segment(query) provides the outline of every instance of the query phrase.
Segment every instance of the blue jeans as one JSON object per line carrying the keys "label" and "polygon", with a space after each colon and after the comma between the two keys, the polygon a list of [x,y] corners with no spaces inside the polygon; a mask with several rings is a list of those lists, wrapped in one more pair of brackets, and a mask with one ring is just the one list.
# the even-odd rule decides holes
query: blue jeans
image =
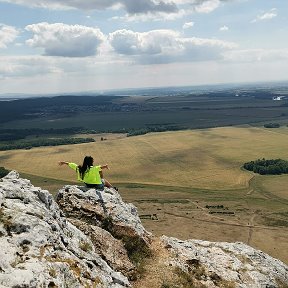
{"label": "blue jeans", "polygon": [[86,187],[89,188],[94,188],[100,190],[104,190],[104,185],[102,184],[89,184],[85,183]]}

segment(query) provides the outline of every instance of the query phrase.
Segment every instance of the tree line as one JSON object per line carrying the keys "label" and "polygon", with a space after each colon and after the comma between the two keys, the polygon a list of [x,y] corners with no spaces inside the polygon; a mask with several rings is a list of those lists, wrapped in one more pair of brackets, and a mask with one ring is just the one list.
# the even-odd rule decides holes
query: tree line
{"label": "tree line", "polygon": [[280,128],[280,124],[278,123],[268,123],[263,125],[265,126],[263,127],[268,128]]}
{"label": "tree line", "polygon": [[175,131],[187,129],[187,128],[175,125],[156,125],[152,126],[149,126],[145,128],[135,129],[130,129],[127,134],[127,137],[140,135],[144,135],[148,133],[155,132],[156,132]]}
{"label": "tree line", "polygon": [[288,161],[281,159],[275,159],[267,160],[264,158],[262,159],[258,159],[254,161],[247,162],[242,166],[247,170],[252,171],[259,174],[264,175],[273,175],[288,174]]}
{"label": "tree line", "polygon": [[74,144],[79,144],[84,143],[95,142],[96,141],[92,138],[67,138],[49,139],[45,138],[47,139],[35,139],[23,142],[14,143],[8,144],[1,144],[0,147],[0,151],[12,150],[17,149],[30,149],[34,147],[49,146],[65,145]]}
{"label": "tree line", "polygon": [[0,129],[0,141],[10,141],[23,139],[27,137],[33,135],[37,136],[48,135],[68,135],[86,133],[85,129],[81,127],[71,127],[69,128],[60,128],[56,129],[52,128],[46,129],[37,128],[17,129]]}

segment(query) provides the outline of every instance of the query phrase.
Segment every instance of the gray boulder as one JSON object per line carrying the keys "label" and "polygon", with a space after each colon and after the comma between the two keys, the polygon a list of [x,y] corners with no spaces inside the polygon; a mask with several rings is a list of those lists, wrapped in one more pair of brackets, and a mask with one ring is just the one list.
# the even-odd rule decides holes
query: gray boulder
{"label": "gray boulder", "polygon": [[137,209],[133,204],[124,202],[118,192],[112,188],[106,188],[102,191],[80,187],[67,185],[62,189],[60,189],[56,197],[56,200],[62,210],[66,215],[67,218],[78,219],[91,225],[102,227],[111,232],[111,234],[117,238],[138,238],[143,245],[149,245],[151,234],[145,230],[138,215]]}
{"label": "gray boulder", "polygon": [[161,239],[171,254],[167,264],[171,266],[177,267],[183,271],[191,275],[206,287],[212,287],[260,288],[287,287],[288,281],[288,269],[287,265],[259,250],[257,250],[243,243],[209,242],[210,241],[192,240],[182,241],[178,239],[164,236]]}
{"label": "gray boulder", "polygon": [[[68,185],[59,190],[56,196],[56,200],[62,210],[65,214],[68,220],[87,235],[89,236],[98,252],[111,267],[121,272],[131,280],[137,278],[137,268],[140,264],[135,259],[149,251],[149,247],[151,239],[151,234],[145,230],[138,215],[137,209],[133,204],[124,202],[118,192],[112,188],[106,188],[102,191],[72,185]],[[130,259],[134,259],[133,264]]]}
{"label": "gray boulder", "polygon": [[49,192],[33,186],[29,180],[19,178],[19,174],[13,170],[5,177],[1,179],[0,188],[0,287],[104,287],[130,287],[129,281],[122,273],[114,271],[100,256],[89,238],[66,219]]}
{"label": "gray boulder", "polygon": [[[13,171],[0,180],[0,287],[73,287],[83,287],[112,288],[131,287],[130,281],[136,287],[160,288],[171,283],[172,287],[189,287],[278,288],[287,287],[288,279],[288,266],[262,252],[242,243],[211,242],[198,240],[190,240],[184,241],[174,238],[164,236],[159,239],[147,232],[141,223],[135,205],[124,203],[117,191],[110,189],[99,191],[73,186],[66,186],[57,193],[57,203],[48,191],[33,186],[29,180],[19,178],[18,172]],[[137,265],[136,260],[146,248],[155,254],[146,261],[145,272],[141,279],[137,278]],[[134,251],[137,257],[132,261]],[[169,281],[164,283],[163,279]]]}

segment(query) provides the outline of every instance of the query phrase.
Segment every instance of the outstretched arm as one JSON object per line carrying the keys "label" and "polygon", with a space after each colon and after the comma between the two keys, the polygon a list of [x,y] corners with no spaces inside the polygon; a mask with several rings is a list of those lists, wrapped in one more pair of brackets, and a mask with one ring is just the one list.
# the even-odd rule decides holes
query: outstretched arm
{"label": "outstretched arm", "polygon": [[99,166],[102,168],[100,169],[108,169],[109,170],[108,164],[103,165]]}
{"label": "outstretched arm", "polygon": [[59,166],[65,165],[69,165],[69,162],[61,161],[58,162]]}
{"label": "outstretched arm", "polygon": [[78,165],[74,163],[70,162],[62,161],[60,161],[58,162],[59,166],[66,165],[72,169],[76,171],[78,167]]}

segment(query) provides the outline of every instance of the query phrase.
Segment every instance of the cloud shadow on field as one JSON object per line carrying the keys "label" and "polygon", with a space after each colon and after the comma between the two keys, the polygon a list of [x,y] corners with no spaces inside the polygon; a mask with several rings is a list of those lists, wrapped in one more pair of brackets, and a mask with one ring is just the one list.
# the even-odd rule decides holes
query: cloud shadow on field
{"label": "cloud shadow on field", "polygon": [[[11,155],[0,155],[0,161],[7,160],[11,158]],[[0,165],[1,167],[1,162]]]}

